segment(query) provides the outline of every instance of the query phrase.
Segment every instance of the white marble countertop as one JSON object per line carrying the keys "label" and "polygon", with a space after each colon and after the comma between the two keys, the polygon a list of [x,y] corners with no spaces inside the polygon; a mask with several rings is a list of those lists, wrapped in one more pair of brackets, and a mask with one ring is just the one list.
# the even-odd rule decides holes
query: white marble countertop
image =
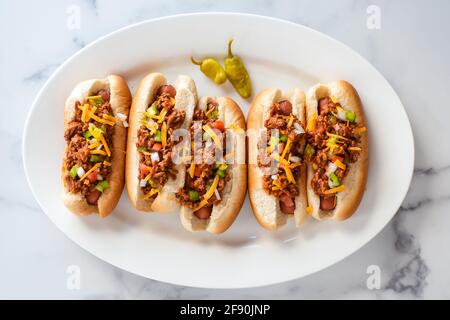
{"label": "white marble countertop", "polygon": [[[308,0],[276,1],[144,1],[95,0],[33,1],[0,1],[0,92],[3,101],[0,108],[0,170],[4,183],[0,185],[0,298],[150,298],[154,299],[169,298],[201,299],[206,298],[295,298],[341,299],[354,298],[450,298],[450,251],[445,247],[450,241],[450,149],[445,140],[450,134],[447,116],[450,117],[445,87],[450,81],[450,45],[447,40],[450,29],[450,2],[445,0],[423,1],[355,1]],[[409,115],[415,136],[416,156],[415,172],[410,190],[399,212],[382,232],[360,250],[343,261],[327,269],[302,279],[268,287],[236,290],[208,290],[175,286],[139,277],[106,264],[75,245],[51,223],[38,206],[28,188],[22,166],[21,144],[24,121],[37,92],[57,66],[85,45],[99,37],[124,26],[151,18],[179,13],[201,11],[235,11],[274,16],[303,24],[325,33],[345,43],[361,54],[380,70],[398,93]],[[82,283],[79,291],[67,288],[67,267],[77,264],[82,270]],[[369,265],[378,265],[381,272],[381,289],[369,290],[366,283],[369,276],[366,272]],[[68,29],[67,20],[73,9],[81,11],[80,29]],[[367,20],[379,8],[381,21],[380,29],[367,28]]]}

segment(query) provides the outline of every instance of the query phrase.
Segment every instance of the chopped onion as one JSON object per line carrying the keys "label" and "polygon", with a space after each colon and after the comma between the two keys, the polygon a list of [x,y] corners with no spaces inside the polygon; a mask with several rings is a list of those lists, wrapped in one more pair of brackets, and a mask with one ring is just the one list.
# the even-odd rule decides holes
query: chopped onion
{"label": "chopped onion", "polygon": [[150,153],[151,161],[154,162],[160,161],[160,158],[158,152],[152,152]]}
{"label": "chopped onion", "polygon": [[124,121],[128,120],[127,119],[127,116],[126,115],[121,113],[117,113],[116,116],[119,120]]}
{"label": "chopped onion", "polygon": [[103,176],[101,174],[97,174],[97,180],[102,181],[103,180]]}
{"label": "chopped onion", "polygon": [[294,128],[295,128],[294,132],[298,134],[301,134],[305,132],[301,125],[299,123],[295,122],[294,124]]}
{"label": "chopped onion", "polygon": [[333,163],[330,162],[326,171],[326,175],[328,176],[332,173],[333,173],[337,170],[337,166]]}
{"label": "chopped onion", "polygon": [[219,193],[217,189],[215,189],[214,193],[217,199],[217,200],[221,200],[220,194]]}
{"label": "chopped onion", "polygon": [[116,118],[120,120],[122,123],[124,127],[128,127],[127,117],[126,115],[121,113],[117,113],[116,116]]}
{"label": "chopped onion", "polygon": [[95,149],[97,150],[101,150],[103,146],[103,144],[101,144]]}
{"label": "chopped onion", "polygon": [[346,112],[344,111],[339,111],[337,112],[337,116],[340,120],[344,121],[347,121],[346,114]]}
{"label": "chopped onion", "polygon": [[273,180],[277,180],[278,179],[278,175],[276,174],[272,175],[271,176],[272,181]]}
{"label": "chopped onion", "polygon": [[334,188],[334,185],[331,179],[328,179],[328,185],[330,188]]}
{"label": "chopped onion", "polygon": [[85,170],[80,166],[79,168],[78,166],[77,173],[78,177],[80,177],[80,178],[85,175]]}
{"label": "chopped onion", "polygon": [[299,162],[301,159],[297,156],[291,156],[290,160],[295,163]]}
{"label": "chopped onion", "polygon": [[146,187],[147,183],[148,182],[144,179],[141,179],[140,182],[140,187]]}

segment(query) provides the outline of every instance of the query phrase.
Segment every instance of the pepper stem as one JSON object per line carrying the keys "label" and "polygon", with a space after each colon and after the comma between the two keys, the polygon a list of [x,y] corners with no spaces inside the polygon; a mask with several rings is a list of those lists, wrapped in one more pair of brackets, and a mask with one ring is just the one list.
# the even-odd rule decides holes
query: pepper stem
{"label": "pepper stem", "polygon": [[192,55],[191,58],[190,57],[192,63],[196,65],[201,65],[202,63],[202,61],[196,61]]}
{"label": "pepper stem", "polygon": [[233,38],[231,38],[228,43],[228,58],[233,58],[234,55],[233,54],[231,48],[233,40]]}

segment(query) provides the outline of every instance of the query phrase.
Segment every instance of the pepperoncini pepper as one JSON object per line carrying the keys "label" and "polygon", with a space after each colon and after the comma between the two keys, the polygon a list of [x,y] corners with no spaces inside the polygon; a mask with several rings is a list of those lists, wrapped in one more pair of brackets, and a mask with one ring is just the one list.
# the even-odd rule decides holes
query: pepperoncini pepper
{"label": "pepperoncini pepper", "polygon": [[233,40],[232,38],[228,43],[228,57],[224,60],[225,66],[225,72],[227,77],[232,84],[235,89],[243,98],[247,98],[251,96],[252,90],[250,78],[249,74],[242,61],[239,57],[233,55],[231,47]]}
{"label": "pepperoncini pepper", "polygon": [[218,61],[212,58],[208,58],[201,61],[197,61],[192,57],[191,56],[191,60],[193,64],[201,66],[200,67],[200,69],[202,73],[203,73],[217,84],[221,84],[225,82],[227,77],[225,71]]}

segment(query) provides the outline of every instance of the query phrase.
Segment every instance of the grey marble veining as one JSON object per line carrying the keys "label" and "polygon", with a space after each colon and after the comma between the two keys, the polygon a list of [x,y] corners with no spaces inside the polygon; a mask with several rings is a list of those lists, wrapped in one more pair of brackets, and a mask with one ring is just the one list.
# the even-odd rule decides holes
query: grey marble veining
{"label": "grey marble veining", "polygon": [[[446,140],[450,133],[447,88],[450,78],[448,33],[450,29],[450,2],[445,0],[423,1],[355,1],[296,0],[282,1],[153,1],[137,0],[124,2],[117,0],[99,0],[27,1],[0,1],[0,93],[2,97],[0,114],[0,170],[4,183],[0,185],[0,298],[74,298],[105,299],[109,298],[142,299],[275,298],[361,299],[450,298],[450,252],[447,247],[450,240],[450,149]],[[236,290],[208,290],[176,286],[142,278],[108,265],[78,247],[57,230],[42,212],[30,193],[22,170],[21,139],[26,115],[37,92],[56,68],[75,52],[97,38],[126,25],[164,15],[200,11],[233,11],[268,15],[297,22],[321,31],[345,43],[364,56],[387,78],[399,95],[407,111],[414,131],[416,151],[416,166],[410,190],[397,214],[384,230],[360,250],[338,264],[305,278],[267,287]],[[83,272],[81,290],[68,290],[66,268],[78,264]],[[366,28],[368,5],[377,5],[381,11],[381,27],[378,31]],[[381,288],[369,291],[366,282],[369,276],[366,271],[369,265],[377,265],[381,272]],[[68,7],[76,5],[81,11],[81,29],[69,30],[66,25]]]}

